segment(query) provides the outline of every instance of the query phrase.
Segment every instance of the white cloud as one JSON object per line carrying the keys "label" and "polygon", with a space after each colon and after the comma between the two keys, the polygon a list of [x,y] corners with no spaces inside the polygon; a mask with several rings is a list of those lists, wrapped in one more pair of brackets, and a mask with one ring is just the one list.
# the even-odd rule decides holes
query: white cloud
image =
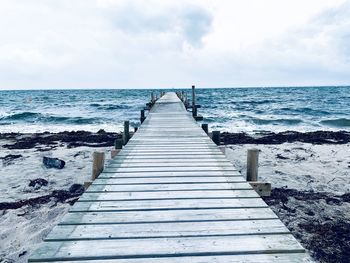
{"label": "white cloud", "polygon": [[350,77],[347,73],[350,68],[350,2],[339,0],[282,1],[278,0],[237,0],[233,1],[185,0],[178,1],[158,0],[84,0],[38,1],[0,0],[0,88],[108,88],[191,86],[192,82],[202,86],[246,86],[350,84]]}

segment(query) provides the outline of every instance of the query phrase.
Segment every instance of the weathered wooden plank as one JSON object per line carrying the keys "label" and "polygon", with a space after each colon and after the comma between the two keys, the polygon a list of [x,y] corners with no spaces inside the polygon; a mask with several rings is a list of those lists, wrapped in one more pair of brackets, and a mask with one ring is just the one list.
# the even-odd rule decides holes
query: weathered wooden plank
{"label": "weathered wooden plank", "polygon": [[133,178],[127,178],[123,177],[115,178],[99,178],[94,181],[94,184],[114,185],[127,184],[161,184],[178,183],[176,184],[183,183],[220,183],[227,182],[231,183],[238,182],[245,182],[244,178],[239,176],[231,177],[217,177],[219,176],[211,177],[191,177],[187,176],[185,177],[163,177]]}
{"label": "weathered wooden plank", "polygon": [[46,242],[32,255],[31,261],[46,260],[67,260],[72,259],[77,260],[101,259],[149,257],[182,256],[228,255],[243,254],[261,254],[282,253],[287,251],[291,253],[305,252],[292,235],[272,235],[222,237],[204,237],[188,238],[126,239],[87,241]]}
{"label": "weathered wooden plank", "polygon": [[122,177],[127,178],[138,177],[138,178],[161,177],[204,177],[216,176],[235,177],[241,177],[242,179],[242,175],[237,171],[175,171],[177,172],[172,171],[168,171],[166,172],[153,172],[149,173],[137,172],[121,173],[123,172],[104,172],[100,174],[99,178],[118,178]]}
{"label": "weathered wooden plank", "polygon": [[98,201],[105,200],[112,200],[119,201],[117,200],[144,199],[173,199],[190,198],[194,199],[213,198],[243,198],[260,197],[254,190],[217,190],[213,191],[207,190],[209,191],[186,191],[152,192],[111,192],[91,193],[87,192],[82,195],[79,200],[80,201],[90,200],[90,201],[94,200]]}
{"label": "weathered wooden plank", "polygon": [[266,207],[259,208],[246,208],[224,209],[196,209],[182,210],[180,214],[179,211],[175,210],[151,211],[134,211],[98,213],[94,212],[70,212],[65,215],[59,224],[65,225],[74,224],[72,225],[81,224],[109,224],[132,223],[140,223],[175,222],[199,222],[224,221],[251,220],[276,219],[277,217],[272,210]]}
{"label": "weathered wooden plank", "polygon": [[119,167],[112,167],[110,166],[104,169],[105,174],[106,173],[111,172],[121,172],[125,173],[134,172],[146,173],[153,172],[165,172],[170,171],[168,172],[185,171],[204,171],[202,172],[211,171],[237,171],[235,168],[231,167]]}
{"label": "weathered wooden plank", "polygon": [[196,157],[196,158],[216,156],[223,156],[222,152],[212,153],[199,152],[193,153],[191,154],[190,152],[184,153],[185,152],[180,152],[166,153],[168,152],[161,153],[157,152],[151,153],[143,153],[137,152],[130,154],[122,152],[119,153],[118,156],[137,156],[135,157],[142,156],[148,157],[161,156],[186,158],[189,156]]}
{"label": "weathered wooden plank", "polygon": [[137,160],[148,159],[155,159],[162,160],[161,163],[164,160],[181,159],[189,159],[187,160],[197,159],[201,158],[206,159],[212,158],[213,162],[215,160],[225,160],[225,157],[222,155],[197,155],[185,154],[181,155],[175,154],[177,155],[167,154],[160,154],[144,155],[140,154],[132,155],[125,154],[127,155],[119,155],[119,154],[112,160],[120,161],[133,159]]}
{"label": "weathered wooden plank", "polygon": [[145,238],[174,237],[179,237],[218,236],[231,236],[254,235],[281,234],[289,234],[289,231],[279,219],[272,220],[228,221],[224,223],[222,221],[204,222],[187,222],[165,223],[151,223],[133,224],[103,225],[99,224],[95,225],[60,225],[55,227],[44,240],[51,241],[106,239]]}
{"label": "weathered wooden plank", "polygon": [[231,163],[224,158],[216,158],[218,159],[210,158],[195,159],[181,158],[176,158],[170,159],[162,158],[164,159],[150,158],[141,158],[131,157],[127,157],[125,158],[116,158],[109,163],[118,164],[122,164],[126,163],[131,164],[135,163],[140,165],[141,164],[159,163],[168,164],[180,163],[182,164],[195,162],[199,164],[208,164],[215,163],[213,164],[220,163]]}
{"label": "weathered wooden plank", "polygon": [[204,155],[218,154],[222,155],[222,152],[218,149],[214,150],[208,149],[207,150],[203,149],[194,149],[196,150],[187,149],[139,149],[125,150],[127,149],[120,151],[120,154],[126,155],[127,154],[131,155],[132,154],[140,154],[142,153],[146,155],[149,154],[161,154],[166,153],[170,155],[171,154],[197,154]]}
{"label": "weathered wooden plank", "polygon": [[92,184],[87,190],[87,192],[102,191],[126,192],[147,191],[172,191],[193,190],[191,191],[198,190],[230,190],[228,189],[242,190],[247,189],[252,190],[251,186],[247,183],[203,183],[201,184],[164,184],[160,185],[156,184],[152,185],[153,184],[129,185],[102,185]]}
{"label": "weathered wooden plank", "polygon": [[[282,254],[276,253],[278,254],[256,254],[234,255],[227,255],[205,256],[191,256],[179,257],[145,258],[119,259],[93,260],[85,261],[63,261],[66,263],[80,263],[84,262],[91,263],[150,263],[148,262],[157,263],[219,263],[284,263],[308,263],[313,262],[307,254],[303,253],[292,253]],[[53,263],[63,262],[61,261],[55,261]]]}
{"label": "weathered wooden plank", "polygon": [[129,151],[132,150],[162,150],[164,151],[169,149],[170,150],[176,150],[180,151],[181,150],[191,150],[191,149],[195,151],[202,150],[206,151],[207,150],[217,150],[214,145],[206,145],[208,144],[202,145],[198,145],[194,144],[196,145],[143,145],[129,146],[125,146],[124,149]]}
{"label": "weathered wooden plank", "polygon": [[201,142],[191,141],[187,141],[183,142],[179,141],[174,141],[170,143],[168,142],[155,142],[145,141],[140,138],[141,139],[136,139],[134,136],[129,142],[127,147],[132,146],[132,147],[141,146],[155,146],[153,147],[160,146],[167,146],[171,147],[182,146],[208,146],[209,148],[210,144],[208,145],[208,141],[206,140]]}
{"label": "weathered wooden plank", "polygon": [[110,162],[108,167],[111,168],[124,168],[122,167],[129,168],[139,168],[148,167],[146,168],[153,167],[176,167],[174,168],[182,167],[180,168],[187,167],[196,167],[200,166],[204,168],[225,168],[229,167],[231,171],[233,169],[232,164],[228,162],[224,162],[218,163],[214,162],[210,163],[206,163],[200,162],[202,163],[191,162],[179,163],[181,162],[175,163],[160,163],[162,162],[154,163],[142,163],[138,164],[136,163],[126,162],[120,163]]}
{"label": "weathered wooden plank", "polygon": [[95,211],[99,212],[108,211],[121,211],[136,210],[140,211],[147,210],[163,210],[174,209],[178,210],[193,209],[205,209],[228,208],[244,208],[267,207],[266,203],[259,198],[250,198],[248,199],[244,198],[238,199],[240,198],[224,199],[219,198],[217,199],[201,199],[200,202],[195,199],[183,199],[161,200],[144,200],[122,201],[87,201],[81,202],[78,200],[73,207],[70,208],[69,212],[80,211]]}

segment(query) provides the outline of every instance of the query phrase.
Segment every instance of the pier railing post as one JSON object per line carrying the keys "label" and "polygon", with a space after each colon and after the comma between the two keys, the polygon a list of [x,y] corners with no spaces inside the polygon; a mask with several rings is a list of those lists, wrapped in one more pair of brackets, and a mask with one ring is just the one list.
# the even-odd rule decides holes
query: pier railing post
{"label": "pier railing post", "polygon": [[125,146],[128,142],[130,138],[130,134],[129,130],[130,122],[128,121],[124,121],[124,126],[123,139],[123,143]]}
{"label": "pier railing post", "polygon": [[140,120],[141,124],[144,122],[145,118],[145,110],[141,110],[140,115]]}
{"label": "pier railing post", "polygon": [[208,124],[202,123],[204,124],[201,124],[202,129],[204,130],[207,135],[208,133]]}
{"label": "pier railing post", "polygon": [[118,150],[122,149],[123,145],[123,139],[116,139],[114,143],[115,149],[120,149]]}
{"label": "pier railing post", "polygon": [[92,180],[95,180],[100,174],[103,171],[104,167],[105,157],[105,153],[103,152],[94,152],[93,155],[93,159],[92,176]]}
{"label": "pier railing post", "polygon": [[123,140],[121,139],[116,139],[114,143],[114,149],[111,150],[111,156],[112,160],[115,156],[117,156],[121,150],[123,146]]}
{"label": "pier railing post", "polygon": [[220,145],[220,131],[213,131],[212,134],[212,140],[216,145]]}
{"label": "pier railing post", "polygon": [[192,116],[195,117],[197,116],[196,99],[195,90],[195,85],[192,85]]}
{"label": "pier railing post", "polygon": [[249,149],[247,153],[247,180],[248,182],[253,181],[258,181],[258,162],[259,150],[257,149]]}

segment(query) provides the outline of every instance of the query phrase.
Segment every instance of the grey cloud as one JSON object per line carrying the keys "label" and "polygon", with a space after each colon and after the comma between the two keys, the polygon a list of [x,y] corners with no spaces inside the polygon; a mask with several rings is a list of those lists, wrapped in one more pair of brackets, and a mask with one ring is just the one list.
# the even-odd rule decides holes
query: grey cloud
{"label": "grey cloud", "polygon": [[113,24],[115,28],[122,31],[127,34],[142,34],[147,35],[164,34],[168,34],[176,36],[178,41],[182,41],[186,42],[194,47],[202,47],[202,38],[211,31],[212,19],[212,15],[205,9],[199,6],[185,7],[177,7],[173,8],[169,7],[163,7],[154,10],[150,8],[143,8],[138,5],[128,4],[119,8],[111,13]]}
{"label": "grey cloud", "polygon": [[192,8],[191,10],[186,12],[183,16],[182,18],[183,24],[183,31],[186,38],[189,43],[194,46],[200,46],[203,37],[210,32],[212,21],[213,19],[211,14],[207,11],[203,9],[197,8]]}
{"label": "grey cloud", "polygon": [[140,9],[140,7],[129,4],[116,10],[113,14],[113,20],[114,26],[123,31],[127,33],[135,34],[148,33],[157,33],[161,32],[168,31],[171,26],[171,22],[169,18],[164,14],[160,14],[155,12],[151,12]]}
{"label": "grey cloud", "polygon": [[322,34],[327,37],[329,46],[333,48],[338,54],[342,60],[349,62],[350,60],[350,5],[350,1],[348,1],[334,8],[325,11],[320,14],[310,21],[316,34]]}

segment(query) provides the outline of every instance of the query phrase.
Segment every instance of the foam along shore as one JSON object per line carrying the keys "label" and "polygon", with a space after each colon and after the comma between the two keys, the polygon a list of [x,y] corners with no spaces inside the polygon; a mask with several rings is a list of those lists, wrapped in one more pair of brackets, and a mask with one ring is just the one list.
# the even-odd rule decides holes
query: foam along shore
{"label": "foam along shore", "polygon": [[[29,255],[49,232],[60,220],[79,195],[78,188],[71,186],[82,184],[91,177],[92,154],[95,150],[109,152],[114,140],[119,135],[106,133],[101,131],[99,133],[79,132],[28,134],[0,134],[1,155],[0,200],[0,262],[25,262]],[[344,140],[348,133],[341,135],[337,134],[326,144],[313,144],[298,141],[287,143],[269,145],[265,144],[240,144],[230,145],[231,150],[226,151],[228,157],[245,175],[246,149],[255,147],[261,149],[259,175],[261,180],[271,182],[274,188],[272,197],[265,200],[303,244],[315,256],[320,258],[325,262],[335,262],[330,260],[345,257],[349,250],[349,217],[350,167],[350,144]],[[67,162],[63,170],[46,169],[42,163],[43,156],[57,157]],[[39,178],[46,180],[47,184],[35,183],[29,184]],[[331,138],[328,132],[324,137]],[[8,204],[16,204],[9,208]],[[234,136],[243,137],[243,134]]]}

